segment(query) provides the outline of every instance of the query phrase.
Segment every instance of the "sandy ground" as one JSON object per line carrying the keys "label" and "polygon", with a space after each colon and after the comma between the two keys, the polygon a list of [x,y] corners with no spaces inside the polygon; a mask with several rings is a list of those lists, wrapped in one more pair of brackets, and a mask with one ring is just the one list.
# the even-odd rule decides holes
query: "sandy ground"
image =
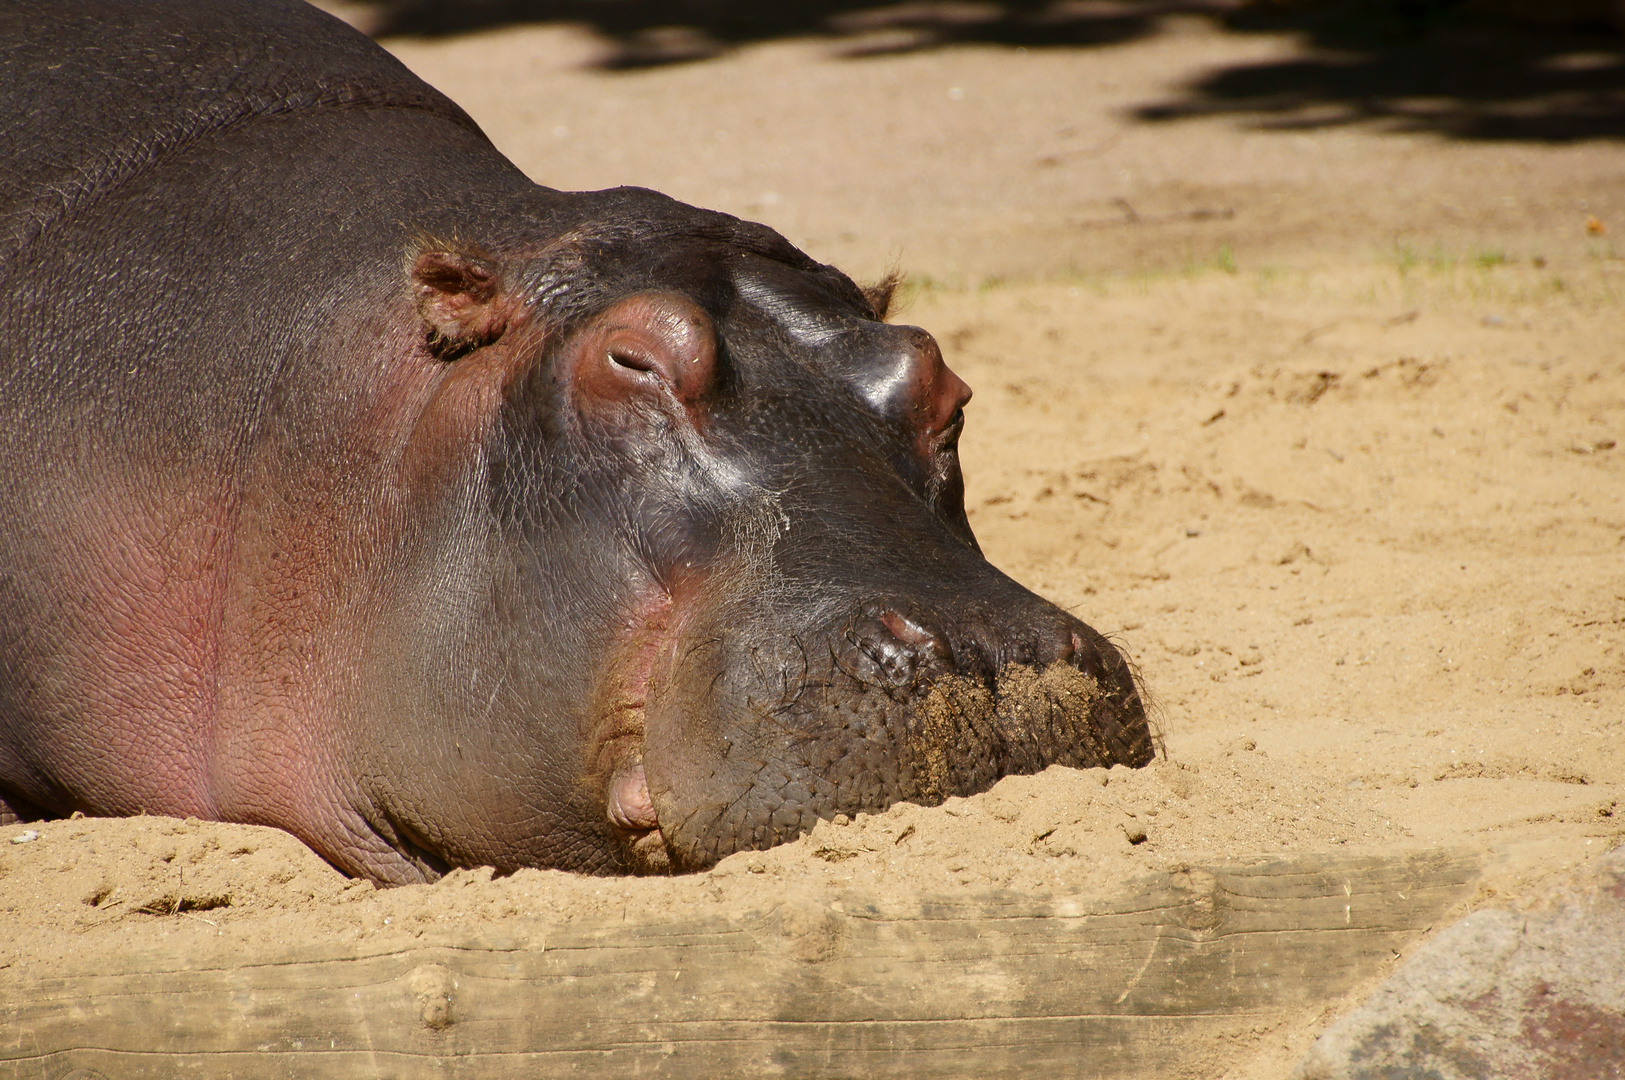
{"label": "sandy ground", "polygon": [[[1199,88],[1228,72],[1267,70],[1320,56],[1303,32],[1223,33],[1212,19],[1177,13],[1123,43],[1061,50],[973,44],[887,52],[888,24],[833,38],[755,43],[698,63],[606,71],[618,45],[579,27],[521,25],[385,44],[467,108],[506,152],[539,181],[564,188],[636,183],[774,224],[815,255],[870,277],[898,264],[912,276],[901,318],[928,327],[977,393],[963,447],[971,519],[991,560],[1121,641],[1140,668],[1166,737],[1167,757],[1143,772],[1050,770],[947,805],[824,824],[800,842],[683,879],[603,880],[528,870],[503,881],[463,870],[437,885],[381,892],[341,877],[290,838],[270,830],[159,819],[63,821],[10,830],[0,841],[0,974],[40,974],[68,958],[169,949],[252,949],[290,940],[408,941],[440,925],[500,923],[519,938],[570,918],[773,905],[787,896],[1006,889],[1087,894],[1175,864],[1281,854],[1469,847],[1488,859],[1477,904],[1593,856],[1625,839],[1625,372],[1625,144],[1597,136],[1484,140],[1471,121],[1568,107],[1553,97],[1457,104],[1433,99],[1352,113],[1328,100],[1217,109]],[[1318,1006],[1299,1020],[1207,1052],[1200,1075],[1278,1076],[1329,1015]],[[1618,39],[1560,37],[1539,62],[1625,81]]]}

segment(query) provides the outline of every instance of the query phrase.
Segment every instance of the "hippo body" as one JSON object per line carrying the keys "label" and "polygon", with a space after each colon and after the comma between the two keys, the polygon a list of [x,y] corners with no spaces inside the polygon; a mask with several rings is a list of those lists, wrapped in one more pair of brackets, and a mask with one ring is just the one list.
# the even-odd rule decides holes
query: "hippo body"
{"label": "hippo body", "polygon": [[883,323],[885,301],[759,226],[637,189],[568,194],[536,186],[496,151],[462,111],[348,26],[293,0],[13,0],[0,13],[0,484],[0,819],[156,813],[280,826],[345,871],[386,883],[428,880],[454,866],[553,867],[601,873],[701,868],[732,851],[791,839],[819,818],[981,790],[1009,771],[1150,760],[1152,740],[1130,670],[1115,646],[985,563],[966,523],[955,447],[969,394],[923,331]]}

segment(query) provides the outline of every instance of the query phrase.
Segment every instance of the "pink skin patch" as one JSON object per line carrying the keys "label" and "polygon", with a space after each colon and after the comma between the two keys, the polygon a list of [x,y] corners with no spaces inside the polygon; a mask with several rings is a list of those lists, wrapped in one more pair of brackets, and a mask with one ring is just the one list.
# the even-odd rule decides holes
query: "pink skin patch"
{"label": "pink skin patch", "polygon": [[644,767],[639,763],[620,773],[611,782],[608,794],[608,816],[614,825],[630,832],[642,832],[658,828],[658,821],[647,785]]}
{"label": "pink skin patch", "polygon": [[671,594],[657,587],[642,601],[636,614],[627,619],[627,631],[619,645],[617,660],[610,665],[614,673],[600,705],[594,758],[609,779],[605,789],[605,811],[608,821],[627,841],[633,862],[643,872],[665,872],[670,865],[642,760],[644,732],[644,712],[650,679],[664,652],[672,646],[675,631],[670,622],[674,601]]}

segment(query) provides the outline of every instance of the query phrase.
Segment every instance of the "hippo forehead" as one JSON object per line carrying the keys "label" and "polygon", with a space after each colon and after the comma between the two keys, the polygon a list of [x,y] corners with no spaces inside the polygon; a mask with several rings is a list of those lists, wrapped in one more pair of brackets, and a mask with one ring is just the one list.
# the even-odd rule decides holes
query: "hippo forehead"
{"label": "hippo forehead", "polygon": [[841,289],[828,275],[808,273],[803,269],[772,260],[745,257],[733,260],[730,270],[729,283],[738,301],[763,313],[784,330],[792,341],[816,349],[850,340],[856,334],[876,326],[875,315],[856,288],[842,274],[839,283],[849,285],[851,292]]}
{"label": "hippo forehead", "polygon": [[567,325],[591,317],[632,292],[666,289],[689,296],[721,322],[739,300],[768,302],[775,292],[799,309],[840,313],[853,320],[872,319],[876,316],[862,290],[840,270],[814,260],[768,226],[689,206],[656,192],[634,187],[571,194],[573,212],[562,221],[549,213],[544,219],[549,239],[540,250],[531,249],[524,259],[530,264],[522,283],[530,304],[555,323]]}

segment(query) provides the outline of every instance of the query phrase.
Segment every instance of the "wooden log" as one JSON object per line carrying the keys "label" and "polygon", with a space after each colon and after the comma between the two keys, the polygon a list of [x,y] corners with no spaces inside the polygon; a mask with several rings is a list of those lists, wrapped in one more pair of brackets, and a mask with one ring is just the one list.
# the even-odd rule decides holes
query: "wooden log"
{"label": "wooden log", "polygon": [[425,938],[415,947],[375,953],[356,943],[267,944],[261,956],[127,959],[107,971],[75,967],[0,980],[0,1078],[11,1080],[206,1078],[653,1077],[1132,1077],[1170,1075],[1214,1039],[1341,996],[1373,975],[1463,899],[1479,871],[1477,858],[1459,853],[1414,853],[1390,858],[1296,857],[1248,865],[1186,868],[1135,883],[1107,900],[994,894],[929,898],[845,896],[826,903],[794,902],[737,916],[676,914],[656,922],[552,925],[541,940]]}

